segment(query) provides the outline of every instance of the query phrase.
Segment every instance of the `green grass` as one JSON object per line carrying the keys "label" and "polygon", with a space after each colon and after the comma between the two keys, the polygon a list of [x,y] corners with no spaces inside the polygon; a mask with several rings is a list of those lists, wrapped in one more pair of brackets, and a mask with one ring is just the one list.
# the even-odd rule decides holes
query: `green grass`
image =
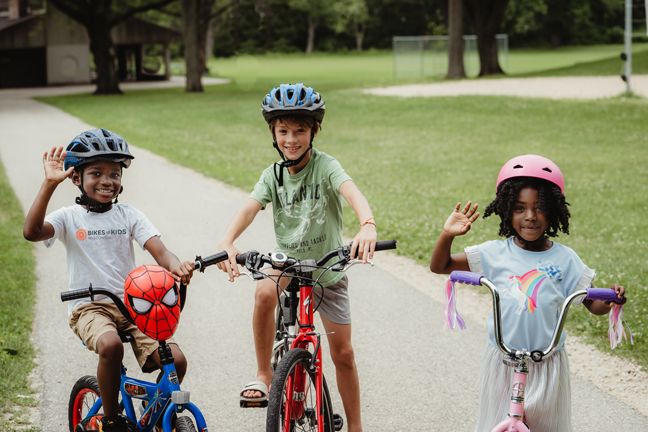
{"label": "green grass", "polygon": [[31,246],[22,237],[23,212],[5,176],[4,168],[0,163],[0,260],[3,264],[0,268],[0,280],[4,281],[0,294],[0,371],[0,410],[4,413],[0,418],[0,430],[18,430],[27,423],[28,417],[24,409],[35,405],[35,400],[29,384],[28,375],[34,367],[34,350],[30,342],[33,314],[34,296],[34,260]]}
{"label": "green grass", "polygon": [[[524,67],[522,62],[517,68],[519,72],[512,74],[518,76],[598,76],[621,75],[624,65],[619,56],[620,50],[612,55],[597,59],[582,59],[578,56],[575,56],[572,64],[555,67],[550,64],[544,66],[551,66],[538,69],[540,65],[533,62],[528,62]],[[644,44],[642,46],[636,47],[633,51],[632,66],[633,74],[644,74],[648,73],[648,45]],[[533,58],[533,54],[529,54],[529,59]]]}
{"label": "green grass", "polygon": [[[395,82],[392,50],[386,51],[371,51],[360,53],[350,52],[342,54],[315,53],[308,56],[299,53],[289,54],[248,55],[238,57],[211,59],[209,63],[210,76],[232,78],[236,87],[242,91],[273,86],[279,78],[285,82],[304,80],[308,76],[308,83],[323,88],[344,86],[357,87],[391,84]],[[508,58],[508,64],[505,68],[509,76],[557,76],[580,75],[620,75],[623,64],[619,57],[624,45],[595,45],[593,46],[563,47],[555,49],[511,49]],[[634,43],[633,48],[633,73],[637,74],[648,73],[648,43]],[[181,75],[185,69],[182,61],[174,61],[173,72]],[[443,62],[443,57],[435,60]],[[398,80],[407,82],[412,80]]]}

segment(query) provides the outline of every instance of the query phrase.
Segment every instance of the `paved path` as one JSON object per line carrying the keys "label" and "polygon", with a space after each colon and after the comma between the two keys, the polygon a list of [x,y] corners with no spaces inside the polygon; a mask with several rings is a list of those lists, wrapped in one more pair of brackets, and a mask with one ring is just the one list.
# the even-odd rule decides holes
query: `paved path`
{"label": "paved path", "polygon": [[[465,291],[459,305],[467,312],[469,330],[460,335],[442,330],[441,280],[408,260],[383,254],[376,267],[356,266],[350,272],[354,322],[354,342],[362,383],[362,404],[366,432],[421,430],[470,430],[476,410],[479,357],[485,340],[484,317],[490,307],[473,293]],[[211,431],[263,431],[265,410],[240,410],[237,395],[241,386],[252,378],[255,370],[251,330],[253,284],[244,278],[232,285],[216,270],[194,276],[177,337],[189,360],[189,371],[184,387],[191,391],[192,398],[205,412]],[[165,243],[182,259],[212,253],[231,218],[248,194],[196,173],[134,146],[135,163],[125,172],[123,200],[141,209],[161,230]],[[59,242],[51,250],[38,243],[34,249],[37,262],[37,303],[33,339],[38,351],[34,379],[38,388],[40,403],[33,421],[45,431],[63,431],[66,427],[66,408],[70,388],[78,376],[95,373],[96,357],[81,346],[67,326],[66,306],[59,301],[58,293],[66,287],[65,252]],[[28,208],[42,180],[41,153],[52,145],[63,145],[88,125],[57,109],[24,97],[32,93],[12,91],[11,96],[0,91],[0,155],[11,183],[24,209]],[[620,427],[648,431],[648,408],[641,391],[648,381],[641,375],[635,375],[640,391],[624,385],[618,396],[600,388],[585,374],[573,373],[574,423],[577,431],[609,431]],[[239,248],[269,251],[274,247],[270,212],[262,212],[239,243]],[[71,204],[77,192],[70,182],[62,184],[55,194],[48,210]],[[635,370],[625,363],[614,364],[603,381],[619,381],[615,374]],[[577,360],[571,369],[588,370],[582,364],[607,362],[595,353],[583,363]],[[331,360],[324,358],[329,384],[336,393]],[[131,355],[126,355],[130,372],[138,373]],[[138,263],[149,263],[152,259],[139,251]],[[335,394],[334,405],[341,412],[341,403]]]}
{"label": "paved path", "polygon": [[[475,79],[448,81],[436,83],[403,85],[366,89],[364,93],[386,96],[415,97],[433,97],[479,95],[513,96],[556,99],[594,99],[614,97],[623,94],[626,90],[625,84],[618,76],[594,76],[592,77],[563,77],[529,78]],[[634,93],[643,97],[648,97],[648,75],[635,75],[632,79],[632,89]]]}

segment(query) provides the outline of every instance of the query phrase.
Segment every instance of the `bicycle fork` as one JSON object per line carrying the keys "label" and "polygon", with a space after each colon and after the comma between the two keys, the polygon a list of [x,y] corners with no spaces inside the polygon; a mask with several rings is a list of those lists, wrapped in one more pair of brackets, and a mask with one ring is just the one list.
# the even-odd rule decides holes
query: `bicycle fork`
{"label": "bicycle fork", "polygon": [[511,392],[511,397],[509,405],[509,409],[508,418],[493,428],[492,432],[530,432],[524,421],[524,410],[525,392],[528,373],[528,361],[525,357],[521,359],[505,359],[503,363],[515,367],[514,376]]}

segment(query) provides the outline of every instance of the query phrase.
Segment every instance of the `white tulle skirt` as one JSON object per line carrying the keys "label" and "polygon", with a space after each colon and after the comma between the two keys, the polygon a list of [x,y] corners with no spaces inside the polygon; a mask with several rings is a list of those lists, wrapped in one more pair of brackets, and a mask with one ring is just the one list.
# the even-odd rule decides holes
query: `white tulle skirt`
{"label": "white tulle skirt", "polygon": [[[529,361],[529,373],[527,379],[525,399],[525,422],[532,432],[571,432],[571,393],[568,357],[563,348],[540,363]],[[480,401],[478,421],[475,432],[491,432],[492,428],[503,420],[507,418],[513,374],[513,368],[502,364],[503,354],[489,344],[485,350],[481,368]]]}

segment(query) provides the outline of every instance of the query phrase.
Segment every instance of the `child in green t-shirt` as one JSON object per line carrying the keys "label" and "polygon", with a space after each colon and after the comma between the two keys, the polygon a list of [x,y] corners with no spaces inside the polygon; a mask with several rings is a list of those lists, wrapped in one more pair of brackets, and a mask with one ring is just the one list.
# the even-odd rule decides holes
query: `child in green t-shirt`
{"label": "child in green t-shirt", "polygon": [[[266,95],[262,103],[262,115],[269,125],[274,145],[282,160],[264,170],[248,201],[234,218],[218,248],[227,250],[230,259],[219,264],[221,270],[228,272],[230,282],[240,274],[235,260],[238,253],[234,242],[268,203],[272,204],[276,242],[280,250],[295,258],[317,258],[342,245],[343,214],[340,195],[350,204],[360,222],[360,228],[353,240],[351,253],[365,262],[373,256],[377,235],[371,209],[366,199],[336,159],[311,147],[313,140],[320,128],[325,112],[324,101],[318,93],[302,84],[281,84]],[[335,365],[338,386],[345,410],[349,432],[361,431],[360,399],[359,382],[351,340],[351,321],[346,278],[343,273],[327,272],[319,280],[324,289],[322,302],[318,309],[328,337],[332,359]],[[275,281],[264,279],[257,284],[253,321],[254,340],[258,368],[257,379],[244,387],[240,395],[242,401],[259,401],[266,400],[273,373],[270,361],[274,337],[274,312],[277,301]],[[288,284],[288,278],[281,278],[282,289]]]}

